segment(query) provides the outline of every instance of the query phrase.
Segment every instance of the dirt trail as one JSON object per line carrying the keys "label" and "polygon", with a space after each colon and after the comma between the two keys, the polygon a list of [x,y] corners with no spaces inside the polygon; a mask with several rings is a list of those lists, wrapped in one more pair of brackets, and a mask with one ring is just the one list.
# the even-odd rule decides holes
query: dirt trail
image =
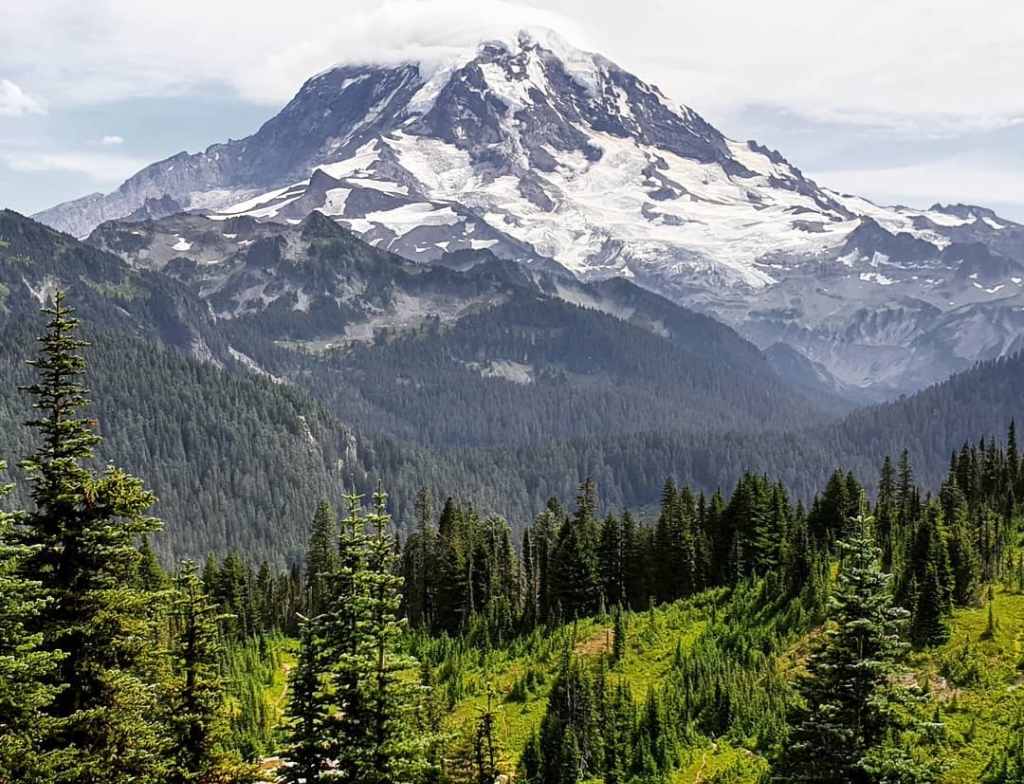
{"label": "dirt trail", "polygon": [[293,665],[283,663],[282,668],[284,670],[285,678],[284,688],[278,698],[274,705],[274,709],[280,714],[282,711],[282,705],[287,697],[288,691],[288,684]]}
{"label": "dirt trail", "polygon": [[698,769],[694,784],[701,784],[703,777],[704,772],[707,766],[708,756],[705,751],[702,756],[702,760],[700,768]]}
{"label": "dirt trail", "polygon": [[[706,770],[708,762],[708,753],[703,751],[701,765],[697,772],[694,784],[700,784],[703,780],[703,776]],[[717,752],[718,748],[717,742],[712,742],[711,745],[712,752]]]}

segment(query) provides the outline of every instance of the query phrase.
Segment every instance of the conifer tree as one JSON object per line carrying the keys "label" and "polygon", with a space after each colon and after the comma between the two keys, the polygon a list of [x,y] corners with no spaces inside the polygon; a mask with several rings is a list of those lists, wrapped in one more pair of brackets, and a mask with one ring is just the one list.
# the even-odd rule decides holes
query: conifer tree
{"label": "conifer tree", "polygon": [[949,531],[949,557],[953,583],[953,602],[958,606],[970,606],[977,603],[983,566],[975,545],[973,532],[969,523],[969,511],[966,502],[962,501],[953,508],[951,516],[947,518],[951,523]]}
{"label": "conifer tree", "polygon": [[612,662],[616,664],[620,663],[625,656],[628,646],[626,620],[621,607],[617,605],[615,609],[613,631],[613,639]]}
{"label": "conifer tree", "polygon": [[[331,761],[333,775],[348,781],[384,784],[414,780],[424,766],[425,733],[417,733],[420,685],[415,678],[398,675],[404,671],[419,671],[415,661],[400,651],[403,623],[399,617],[402,579],[397,570],[397,555],[394,537],[387,530],[390,520],[385,508],[387,495],[378,488],[373,513],[367,518],[362,515],[360,497],[348,495],[349,515],[342,521],[339,549],[339,565],[333,579],[329,608],[323,619],[322,657],[303,669],[312,672],[319,666],[326,668],[332,702],[324,731],[324,756]],[[307,673],[306,702],[315,703],[312,676]],[[318,643],[310,633],[305,639],[310,644]],[[293,742],[293,748],[303,739],[297,736]],[[367,534],[368,523],[373,533]]]}
{"label": "conifer tree", "polygon": [[176,581],[176,591],[171,614],[174,630],[172,655],[173,679],[168,690],[166,706],[171,739],[167,754],[170,764],[167,779],[168,784],[204,784],[217,781],[241,782],[254,780],[256,771],[242,762],[238,754],[229,750],[230,726],[225,696],[225,686],[219,673],[221,649],[218,609],[208,598],[194,563],[186,560]]}
{"label": "conifer tree", "polygon": [[1007,437],[1007,443],[1006,460],[1009,490],[1019,495],[1021,475],[1021,460],[1016,435],[1016,431],[1015,420],[1011,420]]}
{"label": "conifer tree", "polygon": [[538,620],[542,623],[549,623],[554,615],[556,602],[552,577],[554,553],[562,528],[566,525],[566,515],[558,499],[553,496],[548,499],[545,509],[533,523],[535,555],[535,567],[537,575],[538,610]]}
{"label": "conifer tree", "polygon": [[429,624],[432,618],[435,599],[434,583],[437,578],[435,561],[437,548],[437,532],[433,525],[432,497],[427,487],[421,487],[417,494],[415,505],[416,528],[409,538],[404,549],[404,562],[406,613],[410,623],[414,627]]}
{"label": "conifer tree", "polygon": [[437,596],[434,617],[434,629],[455,633],[467,622],[472,613],[471,582],[469,578],[472,570],[471,555],[468,545],[461,534],[463,512],[450,496],[446,501],[439,519],[436,567]]}
{"label": "conifer tree", "polygon": [[338,567],[338,535],[337,524],[333,510],[327,501],[320,501],[314,514],[307,552],[305,583],[308,594],[307,611],[309,617],[315,618],[325,610],[327,600],[329,577]]}
{"label": "conifer tree", "polygon": [[542,765],[541,780],[546,784],[573,784],[586,776],[598,773],[600,765],[600,741],[597,729],[597,715],[592,681],[584,667],[566,651],[563,657],[559,673],[550,690],[546,712],[540,727],[539,744]]}
{"label": "conifer tree", "polygon": [[903,449],[897,466],[896,507],[896,524],[895,529],[898,536],[911,529],[912,525],[916,523],[920,515],[920,494],[916,485],[908,449]]}
{"label": "conifer tree", "polygon": [[330,603],[324,622],[323,661],[329,661],[328,678],[334,702],[326,731],[329,741],[327,756],[336,761],[339,777],[357,782],[370,763],[367,747],[367,713],[365,680],[369,677],[371,663],[367,657],[367,628],[370,622],[370,615],[367,555],[368,544],[359,495],[345,495],[348,513],[341,523],[338,568],[332,579]]}
{"label": "conifer tree", "polygon": [[907,563],[907,580],[901,593],[913,606],[910,630],[911,642],[920,647],[942,644],[949,636],[947,619],[952,613],[952,602],[954,580],[944,533],[941,508],[933,502],[928,508],[925,518],[918,523],[917,532]]}
{"label": "conifer tree", "polygon": [[577,500],[577,512],[561,528],[551,561],[552,597],[568,620],[596,613],[601,593],[598,557],[599,531],[594,515],[596,511],[596,489],[589,478],[581,487]]}
{"label": "conifer tree", "polygon": [[140,554],[140,560],[137,571],[137,586],[144,591],[155,593],[168,589],[170,585],[170,579],[160,565],[155,552],[150,544],[149,537],[144,536],[139,550]]}
{"label": "conifer tree", "polygon": [[374,496],[374,510],[367,520],[372,531],[369,538],[366,557],[369,621],[365,633],[369,666],[364,682],[366,694],[362,702],[366,712],[365,722],[368,765],[363,768],[356,780],[370,784],[391,784],[413,780],[423,767],[423,742],[416,732],[419,685],[414,679],[398,675],[404,670],[416,670],[418,663],[398,650],[404,624],[399,617],[402,579],[397,573],[397,558],[394,538],[387,530],[391,520],[386,511],[387,496],[380,485]]}
{"label": "conifer tree", "polygon": [[895,723],[889,698],[890,681],[908,647],[899,639],[906,612],[894,607],[889,587],[890,577],[877,567],[879,552],[872,543],[867,519],[857,518],[851,538],[839,544],[843,558],[837,587],[830,604],[829,618],[834,625],[825,632],[823,645],[811,656],[806,677],[798,685],[805,705],[793,718],[791,734],[774,771],[776,781],[824,784],[855,784],[875,781],[867,769],[872,752],[882,746]]}
{"label": "conifer tree", "polygon": [[498,713],[493,704],[494,693],[493,688],[488,688],[486,707],[479,711],[474,742],[474,755],[476,766],[478,784],[494,784],[500,771],[499,764],[501,751],[497,725],[498,719]]}
{"label": "conifer tree", "polygon": [[55,699],[40,712],[62,723],[54,745],[65,752],[66,761],[59,778],[84,784],[114,784],[151,781],[164,767],[162,729],[155,720],[154,690],[147,681],[154,669],[154,595],[136,587],[140,537],[159,529],[159,521],[144,515],[155,500],[137,479],[110,465],[99,477],[87,467],[99,438],[91,429],[95,423],[78,414],[89,401],[81,380],[87,365],[79,351],[87,345],[75,336],[79,323],[58,291],[53,306],[42,311],[50,316],[37,359],[31,362],[38,372],[37,382],[24,389],[32,398],[37,417],[28,423],[41,440],[36,452],[22,464],[31,477],[32,508],[19,526],[20,540],[31,549],[21,566],[20,575],[38,582],[41,593],[50,599],[28,623],[28,634],[41,634],[43,651],[64,653],[51,685],[56,689]]}
{"label": "conifer tree", "polygon": [[535,732],[528,741],[520,758],[519,766],[523,780],[530,784],[541,784],[544,780],[544,765],[540,741],[538,736]]}
{"label": "conifer tree", "polygon": [[625,574],[623,533],[621,520],[610,513],[603,522],[599,548],[599,568],[602,586],[602,592],[606,603],[611,606],[621,605],[625,600]]}
{"label": "conifer tree", "polygon": [[[44,599],[38,594],[38,584],[19,576],[17,572],[28,551],[12,540],[12,529],[17,514],[0,512],[0,781],[45,783],[53,781],[54,761],[44,756],[43,751],[54,746],[47,740],[60,725],[41,711],[52,703],[60,687],[54,684],[61,654],[42,648],[43,636],[39,633],[29,634],[26,627],[43,607]],[[8,493],[10,486],[0,487],[0,498]],[[0,472],[7,466],[0,462]]]}
{"label": "conifer tree", "polygon": [[223,611],[225,615],[222,625],[229,637],[236,640],[242,640],[254,632],[252,620],[255,613],[250,602],[245,564],[237,553],[231,552],[223,559],[212,585],[208,589],[212,598]]}
{"label": "conifer tree", "polygon": [[894,528],[897,520],[896,503],[896,476],[894,467],[890,456],[886,455],[884,459],[880,474],[878,496],[875,513],[876,527],[876,535],[881,551],[881,568],[886,571],[891,570],[893,564],[894,542],[895,533]]}
{"label": "conifer tree", "polygon": [[280,778],[286,784],[319,784],[326,779],[334,767],[335,745],[332,741],[329,729],[332,706],[330,696],[325,690],[325,664],[321,640],[318,629],[321,620],[303,619],[300,628],[300,646],[297,662],[288,682],[289,696],[285,724],[286,749],[283,755],[287,761]]}

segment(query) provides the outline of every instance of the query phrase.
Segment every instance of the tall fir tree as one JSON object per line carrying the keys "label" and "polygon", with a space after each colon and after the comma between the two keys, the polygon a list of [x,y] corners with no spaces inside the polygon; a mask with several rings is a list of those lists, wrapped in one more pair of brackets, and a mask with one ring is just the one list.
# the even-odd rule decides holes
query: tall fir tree
{"label": "tall fir tree", "polygon": [[857,518],[849,539],[839,543],[842,559],[837,587],[829,606],[830,626],[823,636],[823,643],[810,659],[805,677],[797,684],[805,705],[793,716],[791,734],[774,769],[774,781],[811,784],[867,784],[876,780],[868,769],[871,757],[885,744],[888,733],[897,725],[890,698],[891,681],[908,649],[901,636],[907,613],[894,605],[889,586],[891,577],[878,567],[880,553],[873,543],[868,520]]}
{"label": "tall fir tree", "polygon": [[596,488],[589,478],[581,487],[577,500],[577,512],[561,527],[550,564],[552,598],[565,619],[572,619],[592,614],[598,610],[601,594],[598,556],[599,540],[599,529],[595,518],[596,508]]}
{"label": "tall fir tree", "polygon": [[436,596],[435,585],[436,577],[437,531],[433,524],[433,503],[429,488],[421,487],[415,500],[415,529],[409,537],[403,550],[403,572],[405,580],[405,612],[413,628],[431,624]]}
{"label": "tall fir tree", "polygon": [[913,544],[907,557],[906,572],[903,589],[897,594],[912,607],[910,630],[910,639],[916,646],[923,647],[941,644],[949,638],[948,618],[952,615],[952,600],[955,583],[945,536],[941,507],[935,502],[929,504],[924,518],[919,521]]}
{"label": "tall fir tree", "polygon": [[31,549],[19,569],[22,577],[36,581],[48,601],[28,623],[28,634],[41,634],[43,651],[64,653],[50,685],[57,687],[53,701],[40,712],[63,723],[54,745],[65,752],[66,762],[57,779],[81,784],[155,781],[165,766],[163,730],[157,722],[153,688],[155,595],[137,587],[140,537],[160,529],[159,521],[145,515],[155,500],[139,480],[112,466],[97,476],[87,467],[99,438],[91,429],[95,424],[78,413],[90,401],[81,381],[87,366],[80,352],[87,344],[75,337],[79,325],[61,292],[56,292],[54,306],[43,311],[51,317],[42,338],[39,358],[31,362],[39,374],[36,382],[23,390],[32,397],[36,418],[27,423],[37,434],[40,442],[36,452],[22,463],[31,478],[31,508],[18,528],[21,542]]}
{"label": "tall fir tree", "polygon": [[[61,764],[49,755],[55,745],[50,738],[59,730],[59,722],[43,712],[54,700],[60,688],[55,678],[62,654],[43,648],[42,633],[29,633],[27,628],[44,606],[45,598],[38,592],[39,584],[17,574],[29,550],[13,541],[12,530],[17,514],[0,512],[0,781],[46,784],[54,780],[54,774]],[[7,495],[11,487],[0,487],[0,497]],[[6,465],[0,462],[0,471],[6,470]]]}
{"label": "tall fir tree", "polygon": [[313,518],[307,551],[305,581],[308,596],[307,601],[307,614],[313,619],[326,610],[328,596],[330,575],[336,571],[338,564],[338,527],[334,512],[328,501],[321,501],[318,505]]}
{"label": "tall fir tree", "polygon": [[223,652],[219,624],[222,618],[206,593],[194,563],[186,560],[177,578],[171,615],[173,640],[172,651],[172,680],[167,691],[165,704],[170,741],[167,751],[170,767],[166,778],[167,784],[207,784],[228,780],[234,784],[255,780],[257,772],[254,767],[243,763],[238,753],[230,749],[231,727],[224,683],[220,673],[220,663]]}
{"label": "tall fir tree", "polygon": [[326,665],[320,629],[324,619],[302,619],[300,627],[300,642],[297,663],[288,680],[289,695],[284,724],[285,746],[284,757],[287,762],[280,774],[280,780],[285,784],[318,784],[329,779],[331,772],[336,769],[336,747],[330,734],[331,716],[334,709],[332,699],[326,688]]}
{"label": "tall fir tree", "polygon": [[540,726],[538,742],[541,762],[540,779],[544,784],[574,784],[581,779],[599,772],[601,760],[600,740],[597,724],[598,719],[592,679],[582,663],[574,658],[567,649],[563,655],[559,673],[551,687],[546,711]]}
{"label": "tall fir tree", "polygon": [[424,741],[417,731],[421,687],[416,678],[399,674],[403,672],[418,672],[418,665],[412,658],[402,653],[400,646],[404,625],[400,615],[402,577],[398,575],[395,540],[388,530],[390,518],[386,511],[387,495],[380,485],[374,496],[374,508],[367,521],[371,530],[367,546],[366,569],[368,620],[365,635],[367,671],[364,678],[365,696],[362,701],[366,714],[363,725],[367,732],[363,740],[367,748],[366,763],[356,780],[368,784],[391,784],[413,781],[421,774],[424,766]]}
{"label": "tall fir tree", "polygon": [[881,566],[883,570],[888,571],[892,569],[893,564],[894,542],[896,535],[895,527],[897,522],[896,496],[896,473],[890,456],[886,455],[884,459],[880,474],[877,501],[875,512],[876,528],[876,535],[881,551]]}
{"label": "tall fir tree", "polygon": [[368,539],[359,495],[349,494],[345,498],[348,509],[347,516],[341,521],[338,568],[333,578],[329,608],[324,621],[322,655],[328,664],[327,677],[334,702],[328,721],[326,732],[329,742],[326,753],[337,765],[338,777],[358,782],[372,760],[365,740],[369,731],[366,700],[367,684],[370,668],[367,658],[367,647],[370,642],[367,632],[371,617],[367,561]]}

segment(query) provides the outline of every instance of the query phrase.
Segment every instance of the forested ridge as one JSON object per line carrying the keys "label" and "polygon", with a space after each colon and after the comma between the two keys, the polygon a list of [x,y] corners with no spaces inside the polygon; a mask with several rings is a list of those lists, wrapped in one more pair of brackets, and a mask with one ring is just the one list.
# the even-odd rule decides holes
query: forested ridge
{"label": "forested ridge", "polygon": [[411,533],[397,541],[385,489],[305,488],[305,555],[286,570],[240,553],[162,568],[153,549],[172,529],[149,515],[155,501],[145,482],[112,463],[92,458],[100,443],[84,383],[96,378],[72,314],[60,293],[20,395],[28,402],[22,465],[28,489],[0,520],[0,782],[238,782],[257,781],[487,782],[505,774],[535,784],[579,782],[743,781],[842,782],[1020,781],[1024,765],[1014,642],[1024,615],[1024,554],[1021,545],[1024,469],[1014,421],[999,441],[991,434],[950,453],[937,491],[921,487],[908,450],[879,458],[870,494],[854,471],[835,470],[807,504],[767,474],[747,472],[726,492],[706,492],[668,477],[650,520],[604,507],[593,479],[580,483],[573,502],[553,496],[523,531],[463,500],[416,491]]}
{"label": "forested ridge", "polygon": [[[157,549],[168,559],[234,550],[253,558],[289,562],[301,554],[308,500],[352,480],[367,495],[378,477],[388,483],[392,513],[404,533],[413,529],[415,494],[425,484],[437,498],[453,493],[485,514],[501,514],[518,534],[552,496],[569,497],[587,476],[595,480],[601,502],[610,509],[649,508],[657,504],[665,477],[671,475],[707,494],[729,489],[746,470],[778,478],[796,498],[809,502],[837,465],[854,471],[871,491],[876,490],[878,455],[909,449],[923,486],[935,492],[947,467],[949,453],[984,433],[1000,432],[1021,411],[1016,390],[1024,386],[1024,359],[1018,356],[991,362],[911,398],[855,412],[836,425],[806,433],[678,432],[667,430],[610,437],[595,436],[515,446],[429,450],[386,434],[343,425],[306,393],[264,378],[238,375],[112,332],[87,328],[96,414],[105,441],[98,448],[101,459],[112,458],[147,478],[160,501],[158,513],[174,525]],[[0,391],[0,408],[8,422],[24,420],[28,402],[14,389],[31,375],[23,360],[32,353],[32,321],[4,327],[0,341],[0,363],[9,386]],[[28,433],[13,426],[0,433],[1,452],[12,463],[28,446]]]}
{"label": "forested ridge", "polygon": [[[838,421],[818,410],[771,370],[758,350],[730,329],[622,280],[583,285],[532,273],[493,257],[467,260],[465,270],[423,268],[365,245],[329,221],[311,219],[296,227],[236,226],[239,232],[271,231],[266,245],[239,256],[245,275],[276,275],[310,293],[326,286],[348,309],[343,312],[296,309],[295,296],[235,319],[216,319],[187,276],[132,269],[120,259],[6,210],[0,214],[1,367],[12,382],[0,390],[0,408],[9,421],[22,421],[26,402],[13,388],[27,378],[23,360],[33,353],[34,312],[58,285],[65,286],[85,322],[100,431],[99,460],[113,459],[148,479],[159,500],[156,512],[173,525],[155,546],[164,562],[231,551],[281,566],[300,558],[309,496],[321,497],[344,482],[368,496],[379,477],[389,488],[389,509],[403,535],[413,530],[415,495],[421,486],[507,520],[517,537],[553,495],[567,499],[590,476],[605,507],[650,516],[668,474],[708,495],[730,488],[746,471],[769,474],[807,504],[837,466],[853,471],[874,492],[879,456],[909,449],[923,487],[937,491],[951,451],[1022,416],[1016,391],[1024,380],[1021,355],[988,363],[913,397],[858,411]],[[307,340],[337,334],[342,320],[388,308],[422,293],[480,301],[457,319],[444,321],[426,314],[417,325],[378,328],[374,339],[316,347]],[[12,461],[26,450],[27,436],[16,427],[0,434],[0,454]],[[283,251],[285,237],[302,249],[294,259]],[[15,469],[15,499],[24,499],[24,485]]]}

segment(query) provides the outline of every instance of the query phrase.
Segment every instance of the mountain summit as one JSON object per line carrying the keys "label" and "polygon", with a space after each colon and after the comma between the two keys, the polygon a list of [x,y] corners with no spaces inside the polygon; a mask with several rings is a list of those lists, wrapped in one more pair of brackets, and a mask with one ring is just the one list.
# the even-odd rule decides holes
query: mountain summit
{"label": "mountain summit", "polygon": [[837,244],[853,229],[854,213],[815,186],[778,155],[753,145],[730,141],[698,115],[602,57],[574,49],[554,34],[523,31],[509,40],[485,42],[467,59],[424,75],[416,64],[388,67],[344,66],[314,76],[282,111],[250,138],[213,147],[198,155],[181,154],[143,170],[112,195],[87,197],[38,215],[45,222],[82,237],[104,220],[121,218],[169,196],[177,209],[206,209],[223,214],[297,220],[317,208],[371,240],[420,260],[430,260],[449,248],[486,246],[525,261],[551,260],[583,276],[646,275],[652,262],[676,264],[674,274],[695,271],[701,283],[767,285],[774,281],[768,270],[754,263],[767,250],[812,254],[828,243]]}
{"label": "mountain summit", "polygon": [[417,65],[337,67],[311,78],[287,106],[252,136],[154,164],[129,179],[118,191],[60,205],[36,217],[53,226],[82,237],[106,220],[147,220],[182,211],[201,211],[213,225],[243,215],[262,221],[298,223],[314,210],[330,217],[370,244],[425,263],[457,251],[487,249],[501,257],[589,279],[621,276],[726,320],[763,348],[784,342],[828,370],[845,387],[886,394],[913,389],[1019,345],[1024,328],[1024,229],[978,207],[886,208],[818,186],[780,155],[757,144],[730,140],[699,116],[600,55],[578,51],[550,32],[525,32],[488,43],[445,67],[425,73]]}

